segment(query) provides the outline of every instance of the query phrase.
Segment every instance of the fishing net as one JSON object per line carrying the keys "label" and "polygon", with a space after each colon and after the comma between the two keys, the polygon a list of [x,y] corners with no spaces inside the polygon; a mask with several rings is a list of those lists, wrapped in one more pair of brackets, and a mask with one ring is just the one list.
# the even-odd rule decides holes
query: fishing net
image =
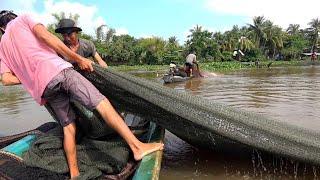
{"label": "fishing net", "polygon": [[319,133],[304,129],[271,119],[256,114],[235,109],[222,104],[206,100],[200,97],[191,95],[183,92],[178,92],[172,89],[165,87],[158,83],[153,82],[110,69],[104,69],[94,65],[94,73],[80,72],[84,76],[96,86],[112,103],[116,108],[130,112],[134,112],[153,121],[167,129],[179,137],[193,145],[213,149],[218,149],[225,146],[234,147],[246,147],[248,146],[286,156],[315,163],[320,163],[320,156],[319,152],[320,148]]}
{"label": "fishing net", "polygon": [[[80,104],[75,102],[71,105],[79,118],[76,122],[77,128],[76,138],[77,140],[77,150],[78,162],[80,173],[80,179],[125,179],[133,173],[137,164],[129,153],[130,151],[128,146],[118,134],[105,124],[99,114],[95,111],[91,112]],[[16,141],[27,135],[37,135],[37,137],[27,152],[23,154],[22,158],[6,152],[1,151],[0,162],[0,178],[29,179],[67,179],[69,171],[63,148],[63,132],[62,127],[57,125],[57,123],[48,123],[36,129],[19,134],[0,138],[0,145],[3,147]],[[136,133],[141,140],[146,139],[144,132],[150,126],[145,119],[129,113],[122,113],[125,119],[128,123],[133,130],[143,130],[143,133]],[[56,117],[50,106],[45,106],[54,118]]]}

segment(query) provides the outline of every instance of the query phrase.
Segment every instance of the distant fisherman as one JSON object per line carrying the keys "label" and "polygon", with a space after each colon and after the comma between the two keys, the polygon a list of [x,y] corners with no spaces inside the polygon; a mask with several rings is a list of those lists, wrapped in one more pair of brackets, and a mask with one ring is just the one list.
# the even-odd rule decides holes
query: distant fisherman
{"label": "distant fisherman", "polygon": [[193,76],[198,76],[203,77],[200,72],[199,66],[197,60],[196,53],[197,52],[193,51],[186,57],[185,68],[185,72],[186,72],[188,77]]}

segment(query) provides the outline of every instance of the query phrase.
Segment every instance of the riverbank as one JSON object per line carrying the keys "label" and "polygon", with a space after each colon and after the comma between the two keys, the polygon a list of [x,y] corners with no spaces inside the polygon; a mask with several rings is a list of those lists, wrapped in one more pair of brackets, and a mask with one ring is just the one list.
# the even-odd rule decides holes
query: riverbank
{"label": "riverbank", "polygon": [[[198,63],[200,64],[200,68],[202,71],[217,72],[227,72],[251,68],[267,68],[278,67],[295,66],[316,65],[320,65],[320,61],[311,62],[310,60],[306,60],[300,61],[301,60],[284,61],[280,61],[267,60],[263,61],[259,61],[258,63],[252,62],[240,62],[236,61],[218,62],[210,62]],[[125,72],[132,71],[164,71],[168,70],[168,65],[137,65],[133,66],[121,65],[119,66],[111,66],[111,68],[121,71]]]}

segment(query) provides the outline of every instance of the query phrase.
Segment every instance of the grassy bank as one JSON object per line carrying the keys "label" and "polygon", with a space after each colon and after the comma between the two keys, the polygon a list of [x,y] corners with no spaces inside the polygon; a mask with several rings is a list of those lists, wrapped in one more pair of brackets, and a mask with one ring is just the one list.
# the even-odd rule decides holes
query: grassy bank
{"label": "grassy bank", "polygon": [[[295,60],[289,61],[273,61],[267,60],[265,61],[261,61],[257,64],[253,62],[240,62],[236,61],[220,62],[212,62],[200,63],[200,69],[204,71],[215,72],[226,72],[249,68],[267,68],[269,64],[269,68],[276,67],[297,66],[299,66],[308,65],[312,63],[308,60],[302,61]],[[123,72],[130,71],[164,71],[168,70],[169,66],[167,65],[137,65],[133,66],[121,65],[119,66],[112,66],[111,68],[121,71],[125,71]],[[314,64],[316,64],[320,65],[320,64],[317,60]]]}

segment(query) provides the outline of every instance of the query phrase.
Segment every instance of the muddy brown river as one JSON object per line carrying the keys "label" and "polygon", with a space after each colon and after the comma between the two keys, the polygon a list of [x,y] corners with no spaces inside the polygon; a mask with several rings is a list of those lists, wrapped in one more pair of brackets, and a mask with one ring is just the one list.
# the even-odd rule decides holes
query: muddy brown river
{"label": "muddy brown river", "polygon": [[[304,66],[298,67],[244,70],[225,74],[220,74],[216,77],[197,79],[192,79],[188,81],[166,85],[178,91],[186,91],[195,95],[203,97],[210,101],[223,103],[233,107],[261,114],[274,119],[317,131],[320,130],[320,66]],[[170,132],[166,132],[165,143],[165,149],[160,178],[166,180],[173,179],[317,179],[320,174],[320,169],[311,165],[303,163],[298,163],[285,159],[277,158],[272,155],[267,155],[255,150],[244,153],[236,153],[212,152],[195,148],[178,138]],[[4,87],[0,84],[0,136],[8,135],[17,133],[32,129],[48,121],[53,121],[48,112],[42,107],[38,106],[30,96],[25,92],[21,86]],[[154,79],[161,83],[159,79],[162,73],[144,73],[136,75]]]}

